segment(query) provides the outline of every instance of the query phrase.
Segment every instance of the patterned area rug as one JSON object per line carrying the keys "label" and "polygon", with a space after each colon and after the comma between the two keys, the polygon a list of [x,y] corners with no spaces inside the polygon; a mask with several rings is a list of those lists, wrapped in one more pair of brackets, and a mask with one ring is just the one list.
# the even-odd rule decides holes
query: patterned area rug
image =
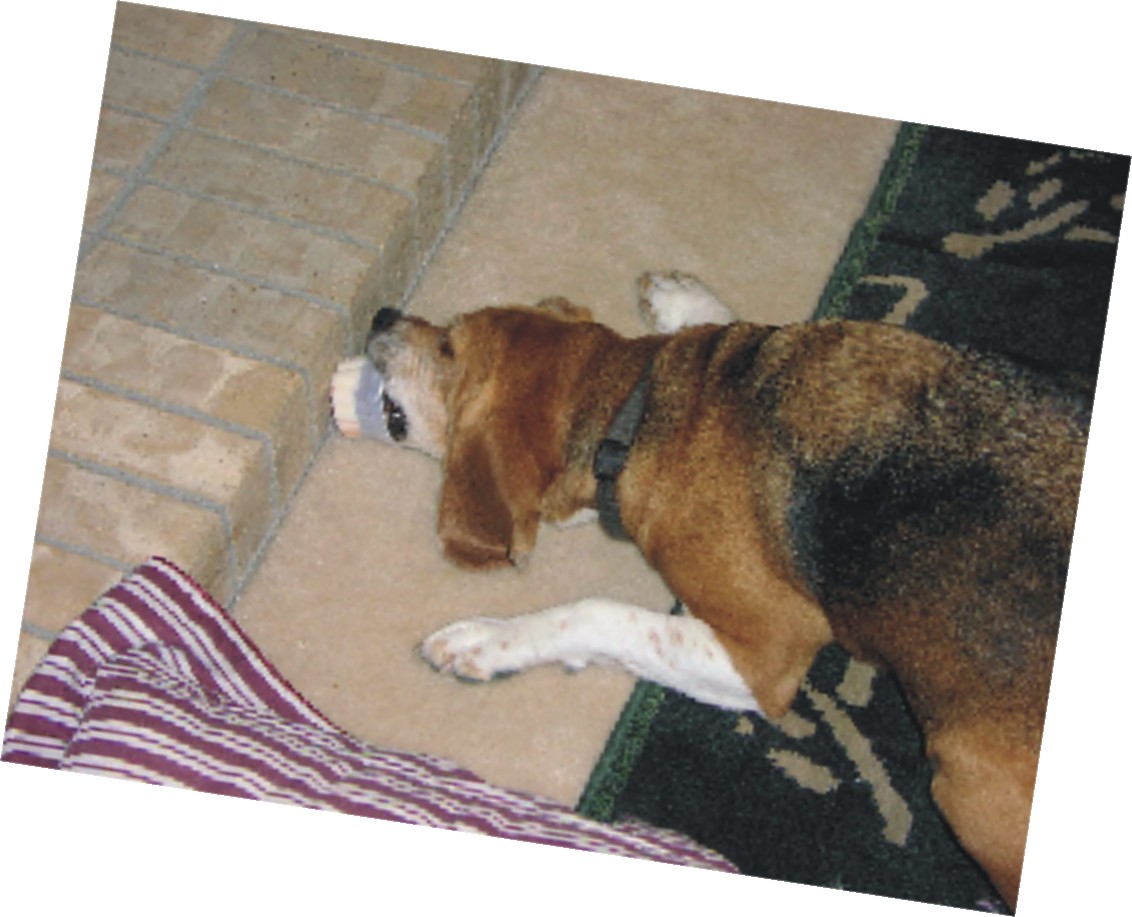
{"label": "patterned area rug", "polygon": [[[922,739],[894,680],[830,647],[818,657],[790,714],[774,723],[705,706],[646,682],[636,687],[579,804],[579,811],[602,820],[630,815],[684,832],[726,855],[746,874],[973,909],[1006,911],[983,875],[956,842],[929,798],[930,768],[921,755]],[[900,323],[949,342],[1012,355],[1087,387],[1098,366],[1129,168],[1127,157],[907,124],[900,132],[873,196],[828,285],[815,317],[839,316]]]}

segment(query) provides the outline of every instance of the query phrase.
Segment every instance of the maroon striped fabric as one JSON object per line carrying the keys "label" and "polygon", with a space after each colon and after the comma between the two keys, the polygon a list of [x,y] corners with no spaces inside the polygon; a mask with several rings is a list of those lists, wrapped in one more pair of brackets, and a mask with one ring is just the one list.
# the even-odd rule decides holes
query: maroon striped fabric
{"label": "maroon striped fabric", "polygon": [[156,557],[143,565],[98,600],[58,637],[20,694],[4,735],[3,761],[110,776],[410,823],[735,872],[729,861],[674,832],[631,821],[608,825],[589,820],[552,801],[491,785],[461,767],[433,756],[396,752],[367,745],[337,728],[292,689],[221,607],[174,564]]}

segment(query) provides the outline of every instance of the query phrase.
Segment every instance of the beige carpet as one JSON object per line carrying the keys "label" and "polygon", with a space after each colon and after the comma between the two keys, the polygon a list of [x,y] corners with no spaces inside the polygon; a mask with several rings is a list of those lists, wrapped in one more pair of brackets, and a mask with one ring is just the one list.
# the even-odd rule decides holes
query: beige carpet
{"label": "beige carpet", "polygon": [[[437,320],[486,304],[533,301],[557,293],[592,307],[598,318],[626,333],[639,333],[632,282],[643,269],[678,268],[697,273],[746,319],[777,323],[808,318],[887,154],[896,126],[892,122],[560,71],[548,71],[537,85],[410,302],[413,313]],[[631,547],[609,541],[593,526],[544,533],[525,571],[470,574],[449,566],[439,555],[433,529],[440,468],[423,456],[331,434],[259,571],[234,609],[239,620],[296,687],[335,721],[367,740],[399,748],[443,754],[499,783],[574,803],[633,684],[617,672],[542,670],[484,686],[469,686],[436,675],[415,655],[419,640],[449,621],[473,614],[507,615],[593,594],[608,595],[667,611],[672,597]]]}

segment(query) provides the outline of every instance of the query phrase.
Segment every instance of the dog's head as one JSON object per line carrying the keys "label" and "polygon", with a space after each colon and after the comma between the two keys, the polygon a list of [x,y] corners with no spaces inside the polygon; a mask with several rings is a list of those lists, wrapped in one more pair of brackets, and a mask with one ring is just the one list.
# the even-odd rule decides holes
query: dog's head
{"label": "dog's head", "polygon": [[365,349],[374,424],[365,435],[420,450],[442,461],[444,481],[439,504],[438,532],[447,557],[465,566],[481,567],[520,563],[533,546],[542,512],[542,497],[562,469],[561,446],[564,434],[563,387],[569,383],[578,345],[570,331],[591,320],[589,311],[556,298],[533,307],[488,308],[461,316],[445,327],[383,308],[375,318]]}

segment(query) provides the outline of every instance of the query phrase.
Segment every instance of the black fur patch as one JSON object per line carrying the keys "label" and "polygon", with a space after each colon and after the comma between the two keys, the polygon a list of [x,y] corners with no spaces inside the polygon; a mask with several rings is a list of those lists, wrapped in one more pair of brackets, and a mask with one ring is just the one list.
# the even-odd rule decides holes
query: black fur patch
{"label": "black fur patch", "polygon": [[788,515],[788,525],[799,570],[817,599],[824,604],[863,604],[875,599],[875,590],[897,570],[915,566],[916,553],[944,538],[961,538],[965,531],[989,528],[1001,520],[1004,510],[1003,484],[997,472],[987,462],[946,462],[923,456],[908,448],[895,447],[870,464],[849,453],[831,463],[798,467]]}
{"label": "black fur patch", "polygon": [[718,370],[718,376],[723,388],[742,391],[748,389],[751,382],[751,375],[759,364],[759,357],[764,344],[778,328],[771,326],[744,328],[744,343],[723,359]]}

